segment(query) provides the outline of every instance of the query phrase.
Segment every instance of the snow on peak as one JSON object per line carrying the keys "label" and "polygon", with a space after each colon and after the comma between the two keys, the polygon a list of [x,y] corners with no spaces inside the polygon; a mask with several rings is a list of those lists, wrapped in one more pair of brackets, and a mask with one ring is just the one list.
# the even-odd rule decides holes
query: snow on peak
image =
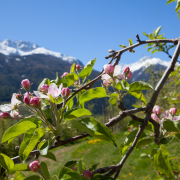
{"label": "snow on peak", "polygon": [[12,41],[8,39],[3,40],[5,41],[0,41],[0,53],[4,54],[5,55],[17,55],[24,56],[36,54],[41,54],[54,56],[70,63],[74,63],[73,62],[80,64],[81,66],[82,64],[80,61],[73,57],[62,54],[58,52],[54,52],[43,47],[38,46],[37,44],[31,43],[27,41],[21,41],[23,40],[16,41]]}
{"label": "snow on peak", "polygon": [[159,65],[167,67],[168,66],[170,62],[164,61],[158,58],[144,56],[143,58],[142,58],[138,61],[134,63],[126,65],[124,64],[120,64],[121,67],[124,68],[128,66],[132,72],[136,71],[142,68],[147,68],[152,65]]}

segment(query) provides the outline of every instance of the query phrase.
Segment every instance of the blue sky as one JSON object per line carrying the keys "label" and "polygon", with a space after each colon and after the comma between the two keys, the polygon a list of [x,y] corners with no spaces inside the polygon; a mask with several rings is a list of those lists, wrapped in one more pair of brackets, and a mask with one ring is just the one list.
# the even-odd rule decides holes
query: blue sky
{"label": "blue sky", "polygon": [[[145,41],[146,37],[141,33],[145,32],[148,33],[160,26],[162,26],[162,31],[165,35],[166,38],[176,38],[180,36],[180,22],[175,11],[175,3],[171,3],[170,5],[166,5],[166,0],[136,0],[110,0],[39,0],[0,0],[0,15],[1,31],[0,40],[8,39],[15,40],[26,40],[54,51],[75,57],[82,61],[85,65],[90,59],[98,58],[95,67],[96,70],[101,70],[104,64],[108,62],[104,57],[108,55],[108,49],[120,50],[119,44],[128,45],[128,39],[131,38],[134,44],[136,43],[136,39],[135,35],[138,33],[141,39]],[[144,45],[135,49],[137,53],[131,53],[127,52],[122,55],[121,62],[127,64],[135,62],[144,56],[150,56],[157,57],[169,61],[168,57],[162,53],[156,53],[152,55],[145,50]]]}

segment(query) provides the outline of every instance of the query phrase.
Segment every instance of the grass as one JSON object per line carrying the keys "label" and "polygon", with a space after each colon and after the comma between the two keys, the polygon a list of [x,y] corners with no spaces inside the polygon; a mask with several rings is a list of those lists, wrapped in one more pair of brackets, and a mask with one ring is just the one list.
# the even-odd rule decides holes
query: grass
{"label": "grass", "polygon": [[[60,169],[67,161],[72,160],[80,160],[82,157],[85,164],[87,169],[91,167],[94,164],[100,163],[98,167],[103,167],[118,163],[122,157],[120,153],[118,148],[114,147],[111,143],[97,139],[91,138],[90,139],[70,146],[63,147],[57,148],[52,151],[55,155],[57,159],[57,162],[41,157],[39,161],[45,161],[47,164],[51,175],[58,174]],[[125,163],[120,173],[118,180],[123,179],[130,180],[134,179],[139,180],[154,180],[158,177],[157,170],[155,170],[150,161],[150,158],[140,158],[140,155],[143,153],[149,154],[152,149],[158,147],[152,143],[147,147],[149,148],[135,149],[133,151]],[[177,156],[180,152],[180,146],[178,142],[174,142],[167,146],[171,156]],[[120,143],[124,141],[125,137],[123,132],[121,132],[116,135],[117,136],[118,146],[119,148]]]}

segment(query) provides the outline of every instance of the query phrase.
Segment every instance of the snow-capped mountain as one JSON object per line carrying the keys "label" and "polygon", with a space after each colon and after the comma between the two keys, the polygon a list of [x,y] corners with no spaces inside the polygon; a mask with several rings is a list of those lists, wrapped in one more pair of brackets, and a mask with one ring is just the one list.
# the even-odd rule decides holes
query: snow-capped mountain
{"label": "snow-capped mountain", "polygon": [[43,47],[41,47],[36,44],[31,43],[27,41],[12,41],[8,39],[3,40],[5,41],[0,41],[0,53],[4,54],[5,55],[14,55],[25,56],[37,54],[41,54],[53,56],[59,58],[72,64],[74,62],[78,64],[83,65],[82,62],[75,58],[70,56],[65,55],[61,53],[52,51],[47,49]]}
{"label": "snow-capped mountain", "polygon": [[150,57],[148,57],[144,56],[144,57],[137,61],[137,62],[130,64],[120,64],[120,65],[122,68],[123,69],[128,66],[129,67],[133,74],[131,81],[132,79],[132,81],[143,80],[143,79],[148,80],[149,78],[149,74],[145,73],[146,69],[152,65],[154,66],[154,71],[159,70],[160,66],[162,70],[166,69],[168,66],[170,62],[164,61],[158,58]]}

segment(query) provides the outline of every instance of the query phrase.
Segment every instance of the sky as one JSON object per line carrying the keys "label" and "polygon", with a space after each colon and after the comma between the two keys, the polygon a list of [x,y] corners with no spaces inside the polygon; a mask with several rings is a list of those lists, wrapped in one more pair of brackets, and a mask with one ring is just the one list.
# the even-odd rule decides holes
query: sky
{"label": "sky", "polygon": [[[161,32],[164,33],[166,38],[176,38],[180,36],[180,22],[175,11],[176,4],[174,3],[167,5],[165,0],[115,0],[34,0],[0,0],[0,41],[5,39],[16,40],[26,40],[56,52],[60,52],[67,55],[75,57],[85,64],[92,59],[97,58],[97,60],[94,68],[99,71],[102,70],[104,64],[109,62],[103,57],[109,55],[108,50],[111,49],[117,50],[121,49],[119,46],[120,44],[125,45],[129,44],[128,39],[131,38],[134,44],[136,41],[136,34],[139,34],[141,40],[145,40],[147,39],[143,34],[143,32],[149,33],[160,26],[162,26]],[[170,60],[166,54],[160,53],[151,54],[144,48],[145,44],[135,49],[135,53],[126,52],[122,56],[120,63],[129,64],[137,61],[144,56],[156,57],[168,61]]]}

